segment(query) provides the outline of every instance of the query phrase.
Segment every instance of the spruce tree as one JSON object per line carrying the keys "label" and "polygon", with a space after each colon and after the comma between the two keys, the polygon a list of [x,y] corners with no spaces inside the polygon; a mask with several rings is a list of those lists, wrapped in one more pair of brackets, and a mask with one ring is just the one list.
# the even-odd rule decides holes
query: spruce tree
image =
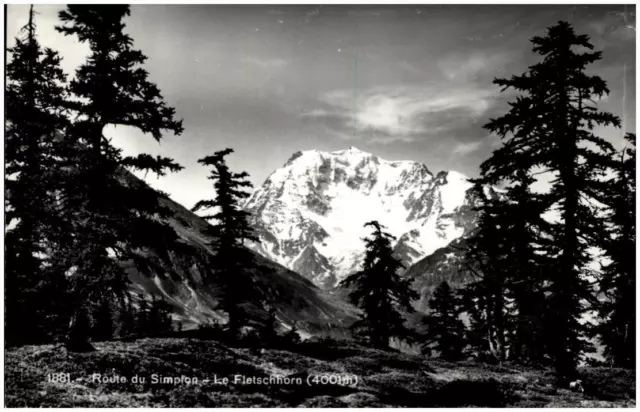
{"label": "spruce tree", "polygon": [[534,181],[533,176],[523,171],[519,171],[517,178],[505,192],[507,203],[502,211],[506,217],[505,227],[509,228],[503,240],[512,245],[511,252],[507,257],[511,270],[508,282],[508,289],[513,300],[514,309],[512,339],[510,350],[512,359],[527,362],[539,363],[543,361],[546,353],[545,346],[547,341],[545,289],[545,274],[550,272],[555,262],[544,254],[552,246],[551,225],[542,217],[549,202],[545,195],[533,193],[530,188]]}
{"label": "spruce tree", "polygon": [[229,148],[197,160],[203,165],[213,167],[208,179],[213,180],[216,198],[198,201],[192,209],[193,212],[213,209],[212,213],[202,217],[215,223],[209,226],[207,233],[212,239],[210,244],[216,252],[215,264],[219,269],[218,278],[222,288],[222,293],[219,302],[220,308],[228,314],[227,330],[233,338],[237,337],[241,327],[247,323],[248,317],[246,306],[258,297],[248,272],[253,260],[252,253],[244,245],[244,241],[258,241],[248,223],[248,218],[251,214],[241,209],[241,201],[251,195],[244,190],[252,187],[246,172],[237,173],[230,171],[225,159],[234,150]]}
{"label": "spruce tree", "polygon": [[172,330],[171,307],[163,298],[159,299],[154,295],[152,295],[152,301],[149,310],[147,329],[147,334],[153,336],[161,336],[166,334]]}
{"label": "spruce tree", "polygon": [[67,232],[65,209],[59,207],[56,193],[65,177],[63,170],[66,159],[65,147],[59,138],[69,124],[64,108],[67,96],[64,87],[66,77],[60,67],[61,57],[51,49],[41,47],[36,37],[33,5],[30,9],[28,23],[22,29],[14,47],[7,49],[11,57],[6,67],[7,86],[6,90],[5,169],[5,220],[8,226],[5,239],[5,285],[6,333],[7,343],[37,343],[50,340],[64,321],[66,280],[57,263]]}
{"label": "spruce tree", "polygon": [[443,281],[435,290],[432,298],[429,302],[429,312],[424,321],[426,328],[427,326],[426,338],[423,344],[423,351],[429,351],[432,349],[438,350],[442,359],[453,361],[461,359],[465,345],[465,326],[459,318],[460,310],[460,305],[457,298],[446,281]]}
{"label": "spruce tree", "polygon": [[[146,259],[142,251],[148,248],[161,249],[176,239],[175,231],[158,220],[168,214],[158,203],[158,194],[142,182],[131,179],[126,169],[150,171],[161,177],[168,171],[179,171],[181,167],[168,158],[143,154],[126,158],[102,135],[106,125],[126,125],[137,129],[159,141],[166,130],[178,135],[183,131],[181,121],[174,120],[175,110],[166,105],[157,86],[148,81],[148,73],[141,67],[146,59],[142,52],[133,48],[133,40],[125,33],[123,19],[131,13],[128,5],[69,5],[58,15],[64,24],[55,28],[65,35],[73,35],[90,47],[90,54],[86,62],[77,69],[75,78],[70,82],[70,91],[76,98],[71,107],[77,117],[67,135],[78,151],[74,178],[66,189],[66,206],[74,211],[75,235],[71,264],[76,274],[70,278],[72,282],[72,303],[77,310],[106,293],[121,295],[127,291],[127,275],[117,261],[132,260],[140,270],[153,271],[154,260]],[[67,347],[72,350],[76,344],[82,345],[86,338],[85,333],[72,331],[75,320],[75,316],[71,323]]]}
{"label": "spruce tree", "polygon": [[[484,354],[490,353],[491,349],[489,345],[489,323],[487,320],[488,311],[487,296],[482,287],[482,283],[477,281],[467,284],[458,291],[458,297],[461,306],[460,310],[468,315],[469,325],[465,330],[464,338],[468,355],[479,359]],[[423,351],[428,348],[424,347]]]}
{"label": "spruce tree", "polygon": [[473,320],[470,334],[487,340],[483,343],[472,338],[469,343],[481,351],[489,351],[500,361],[504,361],[508,351],[513,359],[539,361],[544,353],[541,349],[542,342],[544,297],[542,275],[548,268],[550,262],[537,252],[550,241],[545,237],[549,230],[549,225],[541,216],[546,206],[545,196],[532,193],[528,188],[533,182],[533,177],[521,170],[508,188],[496,194],[486,190],[486,182],[481,178],[475,180],[474,193],[477,200],[478,225],[467,241],[466,266],[476,280],[463,289],[468,310]]}
{"label": "spruce tree", "polygon": [[612,224],[607,237],[605,250],[611,261],[604,268],[600,289],[604,297],[599,313],[602,320],[599,329],[601,339],[606,347],[605,355],[612,364],[618,367],[635,368],[636,360],[636,228],[635,220],[636,201],[636,165],[635,134],[626,134],[628,145],[622,152],[619,161],[613,162],[614,178],[606,183],[608,198],[607,204],[611,207],[608,216]]}
{"label": "spruce tree", "polygon": [[138,316],[136,309],[133,305],[131,296],[128,294],[118,297],[119,301],[117,305],[115,305],[116,319],[116,334],[120,337],[124,337],[137,333],[137,324],[136,324]]}
{"label": "spruce tree", "polygon": [[587,35],[577,35],[569,23],[560,22],[547,30],[547,36],[532,38],[533,51],[544,57],[542,61],[530,67],[528,72],[511,78],[494,80],[503,90],[511,88],[521,93],[510,105],[510,111],[500,118],[492,119],[485,127],[502,138],[503,144],[481,167],[483,178],[492,183],[515,181],[521,171],[530,172],[536,167],[555,176],[547,197],[549,207],[560,214],[559,220],[551,225],[550,235],[554,242],[544,249],[546,257],[556,260],[556,264],[545,274],[549,295],[545,326],[554,333],[548,335],[547,345],[560,380],[572,379],[576,373],[576,366],[582,354],[591,348],[588,342],[589,324],[578,321],[593,300],[593,291],[587,275],[595,275],[588,266],[589,258],[588,249],[602,239],[602,226],[591,200],[603,198],[599,184],[607,169],[612,146],[605,140],[593,133],[595,126],[619,125],[619,118],[609,113],[598,111],[593,100],[610,92],[601,77],[585,73],[587,66],[601,59],[601,53],[591,51],[593,47]]}
{"label": "spruce tree", "polygon": [[138,308],[136,312],[136,317],[135,321],[136,325],[136,331],[138,335],[144,336],[148,335],[150,330],[151,318],[151,306],[144,295],[145,294],[139,293],[138,296]]}
{"label": "spruce tree", "polygon": [[92,331],[92,338],[101,341],[111,340],[114,336],[115,332],[114,327],[114,319],[112,306],[110,296],[105,296],[95,310],[93,317],[95,320]]}
{"label": "spruce tree", "polygon": [[350,301],[361,310],[360,319],[354,323],[353,328],[364,332],[373,346],[382,349],[388,349],[391,337],[401,340],[411,340],[414,333],[404,325],[403,313],[413,313],[414,309],[411,302],[419,297],[416,291],[411,289],[409,281],[400,277],[397,272],[403,266],[399,259],[394,256],[392,243],[395,239],[392,235],[384,231],[384,227],[376,221],[370,221],[363,226],[372,228],[373,232],[371,236],[364,239],[366,250],[362,271],[350,275],[341,282],[341,287],[353,289],[349,294]]}
{"label": "spruce tree", "polygon": [[478,349],[482,352],[490,352],[501,362],[505,360],[507,348],[507,317],[511,315],[508,309],[509,290],[508,285],[513,270],[507,257],[512,253],[512,245],[508,235],[510,222],[503,213],[508,206],[500,199],[493,199],[486,195],[483,186],[477,184],[474,188],[477,198],[482,199],[479,211],[478,227],[466,243],[468,248],[465,254],[465,264],[477,280],[465,287],[465,299],[470,312],[474,314],[472,328],[474,332],[482,330],[480,341],[470,340],[475,344],[479,344]]}
{"label": "spruce tree", "polygon": [[300,336],[298,332],[298,328],[296,322],[292,322],[291,328],[284,334],[282,340],[285,346],[287,345],[292,346],[299,344],[301,340]]}

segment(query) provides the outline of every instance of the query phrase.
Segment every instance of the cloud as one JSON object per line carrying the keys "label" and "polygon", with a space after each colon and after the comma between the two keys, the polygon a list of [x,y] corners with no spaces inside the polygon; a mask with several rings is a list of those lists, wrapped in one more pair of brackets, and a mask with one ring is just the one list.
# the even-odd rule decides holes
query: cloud
{"label": "cloud", "polygon": [[398,67],[407,72],[414,75],[420,75],[420,76],[424,75],[424,70],[415,66],[415,65],[406,60],[402,60],[397,62]]}
{"label": "cloud", "polygon": [[285,67],[288,63],[287,61],[279,58],[265,59],[253,57],[244,57],[243,62],[267,69],[275,69]]}
{"label": "cloud", "polygon": [[492,134],[488,135],[486,139],[490,148],[495,149],[496,149],[502,146],[502,138],[496,134],[490,133]]}
{"label": "cloud", "polygon": [[454,146],[453,151],[453,155],[460,155],[464,156],[474,152],[481,148],[483,145],[483,141],[479,141],[471,142],[459,143]]}
{"label": "cloud", "polygon": [[489,133],[486,137],[476,140],[471,141],[457,142],[453,147],[451,151],[451,156],[466,156],[482,150],[486,150],[490,151],[498,149],[502,144],[501,138],[497,135],[493,133]]}
{"label": "cloud", "polygon": [[597,48],[605,48],[610,45],[622,41],[634,41],[636,38],[636,24],[634,7],[629,11],[610,11],[603,15],[598,15],[595,19],[591,20],[586,24],[586,28],[591,32],[591,40]]}
{"label": "cloud", "polygon": [[438,66],[445,77],[451,81],[458,81],[478,78],[479,76],[494,75],[497,67],[504,66],[510,59],[510,54],[506,52],[497,53],[479,52],[468,54],[451,54],[438,61]]}
{"label": "cloud", "polygon": [[322,107],[303,113],[304,116],[323,120],[335,127],[343,134],[349,135],[358,134],[379,142],[412,141],[435,133],[439,134],[460,127],[462,122],[468,122],[484,114],[493,106],[497,91],[490,88],[479,88],[471,84],[454,85],[435,82],[427,85],[413,87],[409,86],[397,86],[375,87],[364,91],[338,90],[324,94],[320,99]]}
{"label": "cloud", "polygon": [[333,115],[334,114],[330,111],[325,109],[311,109],[313,110],[306,111],[302,113],[303,116],[312,117],[328,117]]}

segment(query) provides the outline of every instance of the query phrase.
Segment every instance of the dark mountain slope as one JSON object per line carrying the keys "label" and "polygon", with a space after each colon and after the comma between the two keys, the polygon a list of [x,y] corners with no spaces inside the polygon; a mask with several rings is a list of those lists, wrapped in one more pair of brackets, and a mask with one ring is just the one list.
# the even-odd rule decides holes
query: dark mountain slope
{"label": "dark mountain slope", "polygon": [[[133,292],[164,297],[174,308],[174,322],[182,322],[187,329],[193,325],[205,323],[213,319],[222,319],[223,315],[215,311],[219,290],[215,263],[210,259],[216,254],[207,244],[209,239],[203,234],[209,223],[175,202],[163,195],[158,194],[160,203],[171,212],[165,222],[172,227],[180,237],[178,245],[166,245],[161,248],[145,251],[153,259],[161,270],[156,268],[149,273],[138,272],[131,262],[123,264],[128,268]],[[260,298],[270,302],[277,310],[277,319],[288,326],[297,321],[299,329],[312,333],[334,326],[339,326],[351,323],[350,309],[303,277],[253,252],[254,262],[247,270],[252,280],[260,292]],[[254,310],[262,311],[260,302],[256,302]],[[212,282],[203,282],[206,276],[211,276]],[[129,174],[127,179],[141,181]]]}
{"label": "dark mountain slope", "polygon": [[433,290],[443,281],[447,281],[453,288],[457,288],[471,281],[473,275],[466,270],[463,262],[464,248],[464,240],[458,239],[446,246],[438,249],[430,255],[420,260],[408,268],[403,276],[413,280],[412,287],[420,293],[420,299],[415,303],[416,309],[422,312],[427,311],[428,306],[428,302],[431,298]]}

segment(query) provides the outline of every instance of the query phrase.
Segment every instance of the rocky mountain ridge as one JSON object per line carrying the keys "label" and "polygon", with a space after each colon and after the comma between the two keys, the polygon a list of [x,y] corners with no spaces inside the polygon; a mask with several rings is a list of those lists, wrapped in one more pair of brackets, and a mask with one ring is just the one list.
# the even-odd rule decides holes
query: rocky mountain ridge
{"label": "rocky mountain ridge", "polygon": [[280,168],[274,171],[246,202],[244,209],[252,213],[251,224],[256,230],[260,241],[249,246],[258,253],[306,277],[323,288],[332,288],[347,275],[360,269],[364,251],[362,239],[369,232],[362,226],[369,220],[379,220],[398,240],[394,250],[408,267],[469,232],[475,224],[474,202],[469,191],[471,184],[464,175],[453,171],[445,171],[434,174],[422,163],[411,161],[389,161],[352,147],[346,150],[327,152],[311,150],[297,152]]}

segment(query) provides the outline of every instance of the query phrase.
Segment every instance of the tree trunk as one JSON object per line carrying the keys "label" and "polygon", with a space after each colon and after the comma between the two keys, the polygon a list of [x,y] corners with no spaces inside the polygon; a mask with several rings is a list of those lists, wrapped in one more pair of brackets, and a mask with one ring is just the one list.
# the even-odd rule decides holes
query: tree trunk
{"label": "tree trunk", "polygon": [[69,330],[65,344],[66,349],[71,352],[87,352],[94,351],[95,349],[89,340],[90,327],[88,315],[86,310],[82,306],[74,312],[69,324]]}
{"label": "tree trunk", "polygon": [[495,326],[496,339],[498,354],[498,359],[502,364],[505,360],[505,355],[506,345],[504,332],[504,311],[503,313],[504,300],[503,296],[504,292],[502,287],[503,286],[499,285],[496,290],[495,305],[494,309],[495,311]]}

